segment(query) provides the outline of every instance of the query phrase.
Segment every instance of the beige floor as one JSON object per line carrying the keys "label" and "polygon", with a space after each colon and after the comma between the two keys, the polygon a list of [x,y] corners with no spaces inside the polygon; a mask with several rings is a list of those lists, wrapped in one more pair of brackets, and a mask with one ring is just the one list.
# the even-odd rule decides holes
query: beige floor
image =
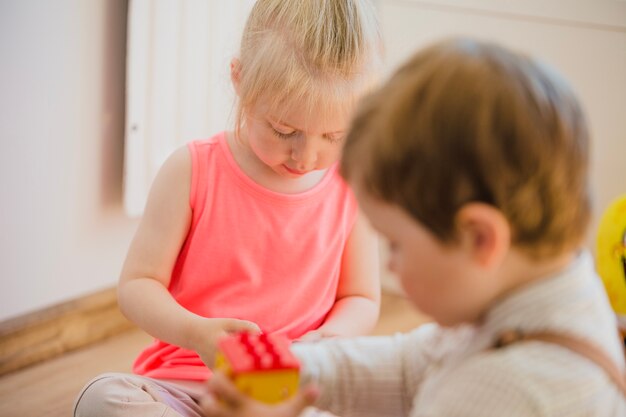
{"label": "beige floor", "polygon": [[[0,417],[29,417],[33,416],[68,417],[72,415],[72,401],[83,385],[95,375],[105,372],[128,372],[132,361],[139,350],[150,341],[150,337],[139,330],[133,330],[88,348],[73,352],[52,360],[0,378]],[[412,310],[405,299],[397,296],[387,295],[383,297],[382,314],[374,334],[390,334],[411,329],[427,320],[424,317]]]}

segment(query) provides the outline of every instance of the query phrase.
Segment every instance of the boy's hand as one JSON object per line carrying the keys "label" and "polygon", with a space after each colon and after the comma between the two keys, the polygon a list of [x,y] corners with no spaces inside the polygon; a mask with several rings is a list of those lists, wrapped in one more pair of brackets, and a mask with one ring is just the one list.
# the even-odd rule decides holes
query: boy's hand
{"label": "boy's hand", "polygon": [[209,388],[210,394],[200,400],[200,405],[206,417],[297,417],[307,407],[313,404],[318,395],[318,390],[314,387],[310,386],[302,389],[291,398],[282,403],[275,405],[270,405],[259,402],[247,396],[239,391],[232,383],[229,379],[220,372],[216,372],[209,381]]}
{"label": "boy's hand", "polygon": [[203,319],[194,329],[194,349],[198,354],[207,367],[212,369],[214,365],[217,348],[217,344],[219,339],[229,334],[243,332],[249,332],[254,334],[262,332],[259,326],[252,322],[244,320],[224,318],[212,318],[208,319]]}

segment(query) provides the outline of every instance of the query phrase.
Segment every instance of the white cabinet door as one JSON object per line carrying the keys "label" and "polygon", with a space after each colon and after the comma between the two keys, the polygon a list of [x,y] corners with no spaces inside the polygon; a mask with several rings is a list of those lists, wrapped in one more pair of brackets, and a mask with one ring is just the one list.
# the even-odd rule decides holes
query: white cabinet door
{"label": "white cabinet door", "polygon": [[128,23],[126,122],[124,201],[127,214],[137,216],[142,213],[150,185],[158,169],[173,150],[191,140],[209,137],[228,127],[234,103],[234,95],[230,86],[229,69],[230,59],[237,53],[242,29],[254,0],[131,0],[129,4]]}

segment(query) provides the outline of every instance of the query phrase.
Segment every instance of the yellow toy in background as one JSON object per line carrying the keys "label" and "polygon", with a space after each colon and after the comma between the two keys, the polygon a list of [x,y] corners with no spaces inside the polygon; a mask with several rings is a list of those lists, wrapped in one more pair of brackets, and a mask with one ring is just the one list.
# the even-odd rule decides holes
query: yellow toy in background
{"label": "yellow toy in background", "polygon": [[612,307],[616,313],[622,336],[626,336],[626,194],[613,201],[603,215],[599,224],[596,245],[596,253],[597,269],[606,289]]}
{"label": "yellow toy in background", "polygon": [[226,374],[240,391],[256,400],[270,404],[279,403],[295,394],[299,385],[299,373],[300,365],[298,360],[290,350],[290,342],[285,336],[277,335],[239,333],[223,337],[218,343],[218,352],[216,358],[216,368]]}

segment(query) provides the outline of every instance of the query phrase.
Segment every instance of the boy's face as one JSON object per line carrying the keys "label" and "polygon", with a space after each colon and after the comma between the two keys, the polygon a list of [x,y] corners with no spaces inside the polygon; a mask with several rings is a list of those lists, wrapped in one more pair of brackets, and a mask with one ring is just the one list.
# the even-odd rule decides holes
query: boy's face
{"label": "boy's face", "polygon": [[471,253],[461,244],[444,244],[400,207],[371,197],[356,185],[355,192],[361,208],[375,229],[388,240],[390,251],[388,269],[396,275],[410,301],[423,313],[429,316],[442,325],[450,326],[479,319],[492,299],[497,283],[492,279],[486,279],[480,268],[472,259]]}

